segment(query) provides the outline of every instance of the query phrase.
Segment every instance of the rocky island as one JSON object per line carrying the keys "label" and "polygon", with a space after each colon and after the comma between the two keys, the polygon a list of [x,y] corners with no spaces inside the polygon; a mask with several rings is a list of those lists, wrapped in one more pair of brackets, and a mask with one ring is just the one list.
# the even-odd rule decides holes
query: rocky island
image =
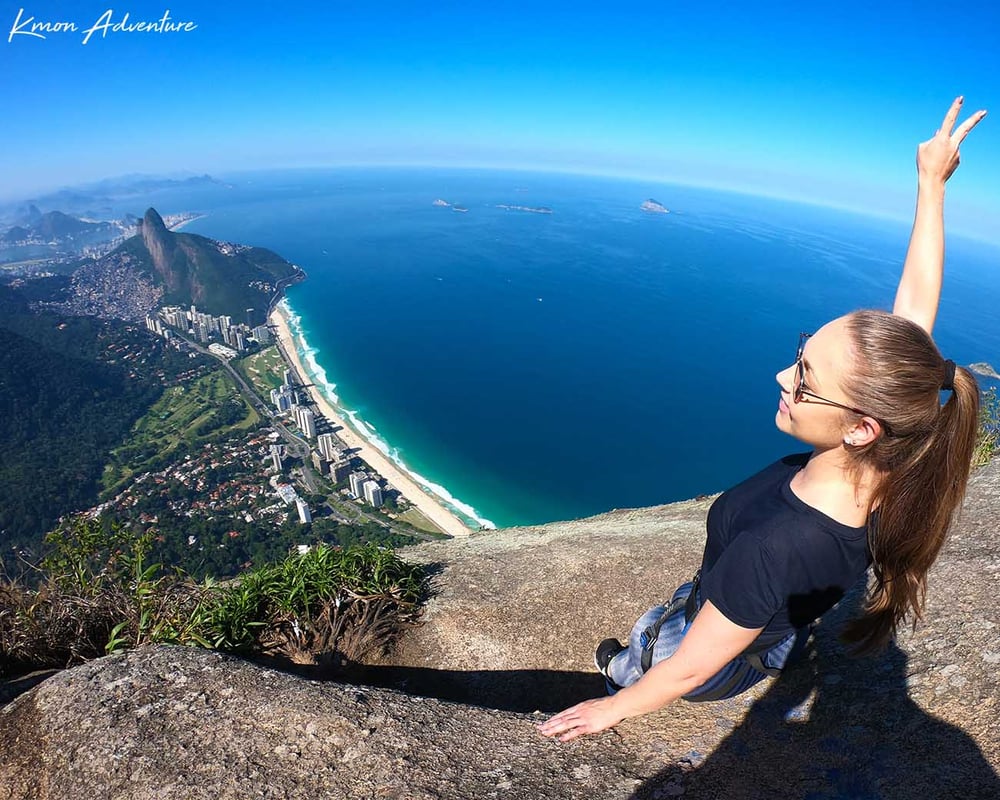
{"label": "rocky island", "polygon": [[977,362],[968,365],[969,370],[981,376],[993,379],[1000,379],[1000,375],[988,362]]}
{"label": "rocky island", "polygon": [[542,206],[538,207],[532,207],[519,205],[505,204],[498,204],[497,207],[498,208],[510,211],[517,211],[544,214],[552,214],[552,208]]}
{"label": "rocky island", "polygon": [[662,214],[670,213],[668,209],[656,200],[650,198],[644,201],[640,206],[641,210],[651,213],[664,213]]}

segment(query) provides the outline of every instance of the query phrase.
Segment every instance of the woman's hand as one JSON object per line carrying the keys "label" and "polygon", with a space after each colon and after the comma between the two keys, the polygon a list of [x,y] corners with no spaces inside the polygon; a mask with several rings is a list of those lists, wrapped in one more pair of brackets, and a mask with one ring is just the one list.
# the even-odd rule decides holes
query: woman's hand
{"label": "woman's hand", "polygon": [[966,136],[986,116],[986,110],[981,110],[970,116],[956,130],[955,125],[964,99],[960,95],[951,105],[940,128],[932,138],[918,146],[917,157],[918,181],[917,202],[913,228],[892,312],[911,320],[928,332],[932,333],[938,309],[943,277],[944,259],[944,215],[945,183],[959,165],[959,148]]}
{"label": "woman's hand", "polygon": [[918,146],[917,157],[918,177],[920,181],[943,185],[959,165],[959,147],[967,135],[985,116],[987,112],[983,110],[978,111],[967,119],[955,130],[955,126],[964,98],[959,96],[952,104],[946,115],[940,128],[932,138]]}
{"label": "woman's hand", "polygon": [[625,717],[616,710],[614,696],[590,700],[580,703],[555,715],[547,721],[538,725],[538,730],[544,735],[549,737],[558,736],[560,742],[568,742],[582,735],[598,733],[621,722]]}

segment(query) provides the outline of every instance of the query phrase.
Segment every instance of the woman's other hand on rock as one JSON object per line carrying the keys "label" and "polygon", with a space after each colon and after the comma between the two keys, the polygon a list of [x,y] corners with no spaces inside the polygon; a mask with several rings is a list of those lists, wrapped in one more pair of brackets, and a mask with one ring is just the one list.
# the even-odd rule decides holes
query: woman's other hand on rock
{"label": "woman's other hand on rock", "polygon": [[557,714],[545,722],[537,725],[539,732],[548,737],[556,737],[562,742],[568,742],[582,735],[598,733],[620,723],[624,718],[615,708],[615,700],[613,696],[589,700],[578,704]]}

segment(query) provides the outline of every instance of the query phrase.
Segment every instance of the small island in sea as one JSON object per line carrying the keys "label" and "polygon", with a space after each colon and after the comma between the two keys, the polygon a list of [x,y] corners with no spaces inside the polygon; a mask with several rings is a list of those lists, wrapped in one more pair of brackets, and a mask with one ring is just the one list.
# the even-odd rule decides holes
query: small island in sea
{"label": "small island in sea", "polygon": [[498,204],[497,207],[509,211],[519,211],[543,214],[552,214],[552,209],[548,207],[534,207],[506,204]]}
{"label": "small island in sea", "polygon": [[646,200],[640,205],[641,210],[651,213],[664,213],[662,214],[670,213],[666,207],[657,201],[651,198]]}
{"label": "small island in sea", "polygon": [[968,365],[969,370],[979,375],[993,379],[1000,379],[1000,373],[999,375],[993,366],[986,362],[977,362]]}
{"label": "small island in sea", "polygon": [[442,199],[438,198],[433,201],[432,205],[439,207],[449,207],[453,210],[451,211],[464,213],[468,211],[468,208],[457,204],[450,203]]}

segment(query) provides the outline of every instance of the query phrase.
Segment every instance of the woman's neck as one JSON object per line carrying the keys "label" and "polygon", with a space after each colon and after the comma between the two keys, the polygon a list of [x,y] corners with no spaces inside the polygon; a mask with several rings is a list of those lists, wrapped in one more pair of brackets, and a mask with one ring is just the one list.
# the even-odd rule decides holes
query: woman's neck
{"label": "woman's neck", "polygon": [[853,527],[860,527],[866,524],[874,486],[873,476],[867,471],[860,476],[860,481],[856,481],[843,447],[819,449],[814,451],[804,468],[793,477],[790,488],[805,503],[841,523]]}

